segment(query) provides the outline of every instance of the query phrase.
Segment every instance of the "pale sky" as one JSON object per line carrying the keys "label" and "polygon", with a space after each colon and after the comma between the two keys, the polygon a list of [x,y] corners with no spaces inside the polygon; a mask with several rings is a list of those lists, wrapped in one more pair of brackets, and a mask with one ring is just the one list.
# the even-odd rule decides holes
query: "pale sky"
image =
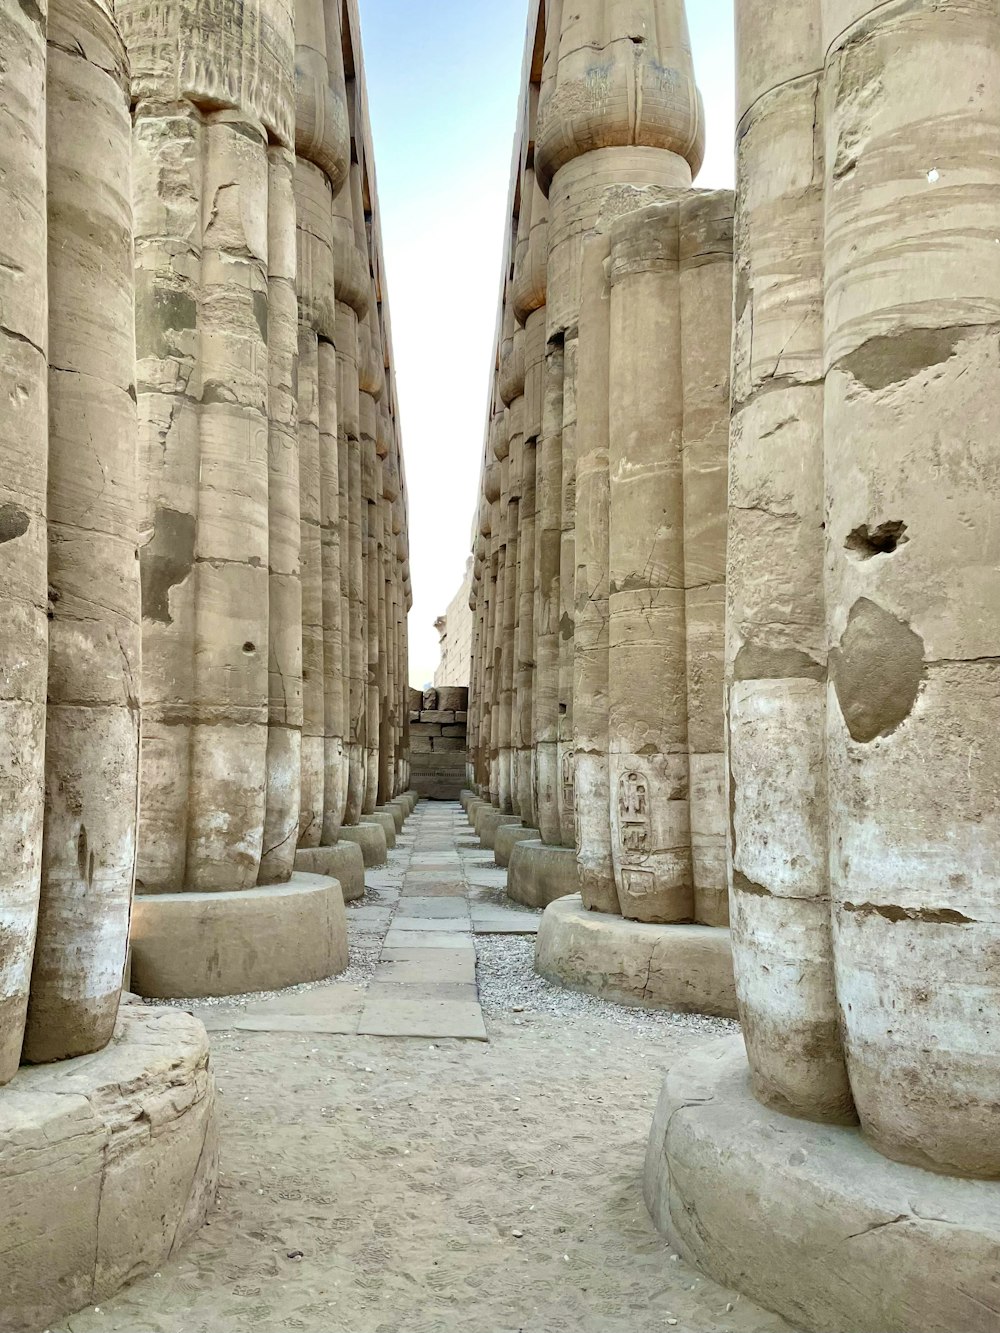
{"label": "pale sky", "polygon": [[[430,680],[440,657],[434,620],[445,612],[463,576],[475,510],[496,318],[510,168],[527,14],[527,0],[361,0],[361,14],[410,507],[410,542],[414,605],[410,617],[410,681],[419,688]],[[733,184],[734,78],[733,0],[689,0],[688,11],[698,80],[707,107],[708,153],[698,184],[711,189]]]}

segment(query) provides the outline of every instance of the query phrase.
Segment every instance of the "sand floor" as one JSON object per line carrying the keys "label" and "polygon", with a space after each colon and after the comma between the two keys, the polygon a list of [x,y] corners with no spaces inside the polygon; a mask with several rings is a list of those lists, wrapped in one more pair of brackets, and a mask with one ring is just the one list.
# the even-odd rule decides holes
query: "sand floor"
{"label": "sand floor", "polygon": [[[567,1006],[530,972],[530,941],[491,938],[476,944],[489,1042],[285,1032],[213,1031],[213,1061],[221,1097],[223,1154],[219,1202],[208,1227],[159,1274],[139,1280],[105,1305],[79,1313],[51,1332],[264,1333],[285,1329],[366,1333],[662,1333],[666,1329],[779,1333],[787,1324],[693,1271],[654,1231],[642,1202],[640,1180],[645,1144],[662,1075],[673,1059],[714,1034],[687,1020],[638,1016],[592,1000]],[[422,806],[373,894],[377,906],[357,912],[352,932],[359,956],[376,953],[410,857]],[[477,857],[472,871],[483,893],[489,889],[488,858]],[[456,817],[456,841],[473,853]],[[224,1028],[229,1006],[215,1020]]]}

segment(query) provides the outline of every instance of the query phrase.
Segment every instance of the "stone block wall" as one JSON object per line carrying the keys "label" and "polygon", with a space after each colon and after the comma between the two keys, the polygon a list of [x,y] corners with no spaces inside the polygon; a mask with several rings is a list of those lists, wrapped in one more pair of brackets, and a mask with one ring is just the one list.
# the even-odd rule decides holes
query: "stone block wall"
{"label": "stone block wall", "polygon": [[449,686],[433,688],[422,694],[416,690],[410,689],[410,742],[412,786],[424,799],[443,800],[456,800],[465,784],[467,758],[468,688]]}

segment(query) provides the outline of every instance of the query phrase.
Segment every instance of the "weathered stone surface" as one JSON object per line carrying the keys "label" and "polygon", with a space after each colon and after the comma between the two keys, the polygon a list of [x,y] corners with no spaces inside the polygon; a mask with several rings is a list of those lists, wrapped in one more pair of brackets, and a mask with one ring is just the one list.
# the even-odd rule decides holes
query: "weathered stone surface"
{"label": "weathered stone surface", "polygon": [[625,1004],[682,1012],[698,1012],[733,1018],[738,1015],[729,932],[695,924],[667,929],[585,909],[580,897],[573,895],[549,904],[539,926],[535,969],[549,981]]}
{"label": "weathered stone surface", "polygon": [[383,865],[387,862],[388,851],[385,828],[378,822],[364,821],[355,825],[346,825],[341,829],[340,840],[356,844],[361,848],[366,868],[375,868]]}
{"label": "weathered stone surface", "polygon": [[205,1031],[201,1023],[182,1011],[123,1006],[111,1044],[101,1053],[42,1068],[23,1069],[0,1097],[0,1257],[5,1275],[2,1326],[13,1333],[29,1333],[110,1296],[126,1282],[160,1269],[204,1222],[216,1195],[218,1156],[215,1092]]}
{"label": "weathered stone surface", "polygon": [[956,1328],[992,1333],[997,1321],[995,1254],[1000,1241],[1000,1201],[995,1184],[952,1179],[886,1160],[855,1130],[790,1118],[762,1106],[751,1094],[743,1044],[738,1037],[715,1043],[677,1065],[666,1077],[649,1140],[644,1179],[645,1198],[657,1226],[683,1255],[721,1282],[732,1284],[784,1315],[796,1327],[823,1333],[875,1328],[892,1333],[949,1333]]}
{"label": "weathered stone surface", "polygon": [[287,885],[234,892],[136,897],[133,912],[132,943],[132,983],[138,994],[153,998],[190,998],[241,994],[262,990],[274,990],[306,981],[320,981],[344,971],[348,964],[347,929],[342,891],[338,881],[317,875],[296,873]]}
{"label": "weathered stone surface", "polygon": [[540,835],[538,830],[526,826],[518,822],[498,826],[494,840],[494,852],[497,865],[504,867],[509,866],[510,859],[514,846],[520,842],[539,840]]}
{"label": "weathered stone surface", "polygon": [[574,849],[555,847],[540,841],[525,841],[516,843],[512,850],[508,870],[507,894],[514,901],[533,908],[543,908],[555,900],[579,892],[577,863]]}
{"label": "weathered stone surface", "polygon": [[361,900],[365,893],[364,860],[362,848],[352,841],[340,841],[336,846],[298,849],[295,858],[295,870],[303,874],[323,876],[337,880],[340,885],[345,903]]}

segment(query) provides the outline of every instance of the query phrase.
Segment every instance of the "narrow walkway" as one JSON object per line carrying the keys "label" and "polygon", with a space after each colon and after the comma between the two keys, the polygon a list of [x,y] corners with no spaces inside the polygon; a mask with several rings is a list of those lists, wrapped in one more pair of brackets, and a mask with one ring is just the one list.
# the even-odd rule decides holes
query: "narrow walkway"
{"label": "narrow walkway", "polygon": [[[328,984],[196,1007],[212,1028],[212,1056],[221,1106],[222,1168],[219,1201],[208,1226],[163,1269],[51,1330],[67,1333],[520,1333],[788,1333],[785,1323],[691,1269],[654,1231],[641,1197],[641,1177],[646,1141],[663,1074],[672,1062],[730,1026],[715,1020],[629,1010],[548,986],[531,969],[537,914],[503,905],[504,874],[472,835],[458,806],[420,805],[383,870],[369,873],[366,900],[348,909],[352,961],[348,975]],[[486,1025],[489,1041],[420,1035],[453,1020],[452,1002]],[[417,1031],[402,1037],[366,1034],[388,1010]],[[448,916],[427,916],[434,900]]]}

